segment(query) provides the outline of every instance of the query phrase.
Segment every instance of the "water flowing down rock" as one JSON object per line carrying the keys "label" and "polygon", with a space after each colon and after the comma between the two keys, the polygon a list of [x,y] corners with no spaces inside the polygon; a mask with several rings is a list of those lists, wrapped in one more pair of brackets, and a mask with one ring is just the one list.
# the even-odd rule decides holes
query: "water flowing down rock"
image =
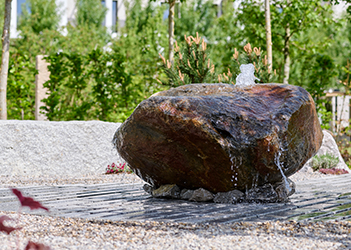
{"label": "water flowing down rock", "polygon": [[317,116],[313,100],[307,91],[300,87],[290,85],[270,84],[255,85],[250,87],[238,87],[227,84],[193,84],[183,86],[158,93],[140,103],[131,116],[117,130],[114,137],[114,144],[121,155],[138,176],[156,188],[168,184],[175,184],[180,187],[193,190],[203,188],[213,193],[226,192],[236,189],[244,191],[253,187],[284,182],[288,183],[287,177],[299,170],[318,150],[322,142],[323,134]]}

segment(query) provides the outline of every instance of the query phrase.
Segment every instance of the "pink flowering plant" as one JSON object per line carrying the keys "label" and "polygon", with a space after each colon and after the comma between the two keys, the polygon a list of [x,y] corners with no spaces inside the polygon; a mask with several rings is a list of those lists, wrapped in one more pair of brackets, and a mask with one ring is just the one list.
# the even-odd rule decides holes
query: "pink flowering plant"
{"label": "pink flowering plant", "polygon": [[115,174],[124,172],[129,173],[133,173],[133,172],[126,163],[119,163],[118,165],[114,163],[111,163],[113,164],[107,166],[106,171],[105,175],[106,174]]}

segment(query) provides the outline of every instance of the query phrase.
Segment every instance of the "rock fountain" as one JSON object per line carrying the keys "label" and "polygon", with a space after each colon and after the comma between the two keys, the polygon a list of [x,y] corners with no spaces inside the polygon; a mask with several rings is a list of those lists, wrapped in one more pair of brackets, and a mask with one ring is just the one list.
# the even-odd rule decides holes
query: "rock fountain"
{"label": "rock fountain", "polygon": [[[294,184],[287,178],[300,169],[318,150],[322,142],[323,134],[317,116],[313,99],[305,89],[296,86],[277,84],[255,84],[253,65],[241,67],[242,72],[237,78],[237,85],[221,84],[196,84],[186,85],[160,92],[141,102],[130,117],[116,131],[113,141],[118,151],[137,175],[149,184],[144,189],[155,197],[185,198],[192,200],[210,200],[234,203],[242,200],[275,202],[287,200],[294,191]],[[206,198],[197,198],[201,192]]]}

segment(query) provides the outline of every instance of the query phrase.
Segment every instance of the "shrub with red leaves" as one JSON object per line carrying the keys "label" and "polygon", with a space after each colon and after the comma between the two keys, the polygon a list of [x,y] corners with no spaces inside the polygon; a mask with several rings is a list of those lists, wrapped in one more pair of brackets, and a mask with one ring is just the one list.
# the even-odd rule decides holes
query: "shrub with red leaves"
{"label": "shrub with red leaves", "polygon": [[25,250],[51,250],[51,248],[50,247],[40,243],[36,243],[31,241],[30,240],[25,248]]}
{"label": "shrub with red leaves", "polygon": [[[38,209],[43,209],[47,211],[49,211],[49,209],[44,206],[39,202],[30,197],[26,197],[22,195],[22,194],[18,189],[12,188],[11,190],[17,197],[21,204],[21,207],[26,206],[28,206],[31,210]],[[0,231],[4,232],[8,234],[16,230],[22,229],[20,227],[14,228],[16,227],[7,227],[2,223],[6,220],[13,220],[7,216],[0,216]],[[52,249],[50,247],[40,243],[36,243],[31,241],[30,240],[25,248],[25,250],[48,250]],[[17,238],[17,242],[18,246],[17,249],[19,249],[19,241]],[[21,210],[22,209],[19,209],[19,215]]]}
{"label": "shrub with red leaves", "polygon": [[342,169],[331,168],[331,169],[322,168],[318,170],[320,171],[318,172],[325,174],[331,174],[336,175],[346,174],[350,173],[346,170]]}
{"label": "shrub with red leaves", "polygon": [[13,231],[23,229],[20,227],[16,227],[18,228],[5,226],[3,222],[6,220],[14,220],[9,217],[4,215],[5,216],[0,216],[0,231],[7,233],[8,235]]}
{"label": "shrub with red leaves", "polygon": [[31,210],[38,209],[43,209],[47,211],[49,211],[49,209],[43,206],[40,202],[36,201],[32,198],[31,197],[27,197],[23,196],[21,192],[17,189],[11,188],[12,192],[17,196],[21,204],[21,206],[28,206]]}

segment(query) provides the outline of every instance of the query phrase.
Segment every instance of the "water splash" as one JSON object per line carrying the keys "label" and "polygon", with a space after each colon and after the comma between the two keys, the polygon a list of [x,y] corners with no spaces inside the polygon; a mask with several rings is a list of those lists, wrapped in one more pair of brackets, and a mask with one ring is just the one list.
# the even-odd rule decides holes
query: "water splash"
{"label": "water splash", "polygon": [[279,147],[279,149],[277,153],[275,155],[275,163],[280,171],[282,176],[285,187],[288,193],[289,193],[293,190],[292,189],[289,184],[289,182],[283,171],[283,165],[281,161],[280,162],[280,158],[281,156],[283,151],[286,151],[281,147]]}
{"label": "water splash", "polygon": [[239,167],[242,163],[242,157],[236,157],[231,154],[230,149],[229,151],[229,155],[231,163],[231,169],[233,173],[231,179],[231,181],[234,185],[234,187],[237,187],[238,177],[238,171]]}
{"label": "water splash", "polygon": [[254,76],[255,69],[254,65],[250,63],[251,64],[242,64],[240,67],[241,72],[236,78],[236,86],[244,87],[249,86],[255,85],[255,80],[260,80]]}

